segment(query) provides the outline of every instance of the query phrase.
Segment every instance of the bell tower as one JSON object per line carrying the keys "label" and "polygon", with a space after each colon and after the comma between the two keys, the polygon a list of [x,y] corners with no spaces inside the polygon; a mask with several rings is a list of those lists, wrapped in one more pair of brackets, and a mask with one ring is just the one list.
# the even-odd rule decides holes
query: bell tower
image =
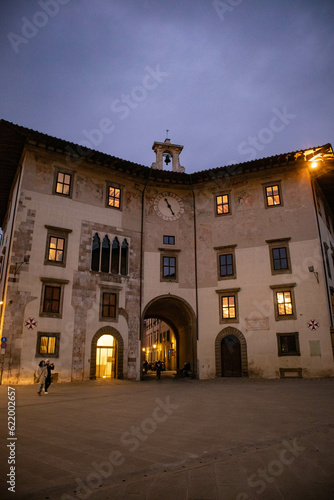
{"label": "bell tower", "polygon": [[163,162],[164,160],[167,166],[172,161],[172,171],[181,173],[185,172],[185,168],[180,165],[179,156],[183,149],[183,145],[171,144],[171,143],[169,138],[166,138],[164,142],[154,142],[152,148],[156,155],[156,161],[150,166],[155,169],[163,170]]}

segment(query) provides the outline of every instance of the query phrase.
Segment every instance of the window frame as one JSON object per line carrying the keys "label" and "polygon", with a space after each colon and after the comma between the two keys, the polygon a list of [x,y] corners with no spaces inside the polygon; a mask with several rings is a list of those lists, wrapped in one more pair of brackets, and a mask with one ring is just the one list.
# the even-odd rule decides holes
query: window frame
{"label": "window frame", "polygon": [[[40,307],[40,311],[39,316],[41,317],[58,318],[62,318],[63,307],[64,293],[64,289],[65,285],[69,283],[69,280],[61,280],[50,278],[39,278],[42,282],[41,298]],[[50,312],[44,311],[45,293],[47,287],[54,287],[60,288],[59,308],[59,312]]]}
{"label": "window frame", "polygon": [[[284,206],[283,205],[283,198],[282,193],[281,180],[274,180],[276,181],[267,182],[262,184],[265,204],[265,208],[268,209],[280,207]],[[274,187],[274,186],[278,186],[278,195],[281,203],[277,204],[269,205],[268,202],[267,188]]]}
{"label": "window frame", "polygon": [[[71,199],[72,198],[73,190],[74,176],[75,172],[72,170],[66,168],[60,167],[55,167],[55,171],[53,189],[53,194],[59,196]],[[58,176],[60,173],[65,175],[69,175],[70,177],[69,193],[67,194],[57,192]]]}
{"label": "window frame", "polygon": [[[239,312],[238,295],[240,291],[240,288],[230,288],[232,289],[216,290],[217,295],[218,293],[219,309],[219,323],[221,324],[232,323],[239,323]],[[223,318],[223,312],[222,299],[225,297],[231,297],[234,296],[235,317]]]}
{"label": "window frame", "polygon": [[[271,240],[266,240],[267,245],[268,243],[269,254],[271,269],[271,275],[286,274],[291,274],[292,272],[291,260],[290,256],[289,245],[290,237],[286,238],[283,238]],[[275,269],[274,263],[275,261],[273,253],[273,250],[278,249],[282,249],[280,248],[285,248],[286,252],[286,256],[288,267],[285,269]]]}
{"label": "window frame", "polygon": [[[215,205],[215,215],[216,217],[227,216],[232,214],[231,205],[231,192],[229,191],[224,191],[223,193],[217,194],[216,193],[214,201]],[[218,207],[220,204],[218,204],[218,198],[220,197],[224,198],[224,196],[227,196],[228,200],[227,205],[228,207],[228,212],[218,213]],[[227,204],[221,203],[223,204],[221,204],[223,206]]]}
{"label": "window frame", "polygon": [[[295,300],[294,288],[296,285],[296,283],[290,283],[292,284],[280,285],[273,285],[269,287],[273,290],[274,300],[274,305],[275,321],[297,320],[297,316]],[[277,293],[287,293],[289,292],[291,297],[292,313],[291,315],[289,314],[280,315],[278,312],[278,306]]]}
{"label": "window frame", "polygon": [[[99,311],[100,321],[107,322],[116,322],[118,321],[119,309],[119,297],[120,289],[113,287],[101,287],[100,292],[100,306]],[[103,309],[104,303],[103,305],[104,296],[105,294],[114,295],[115,297],[115,316],[103,316]]]}
{"label": "window frame", "polygon": [[[217,254],[217,273],[218,279],[219,281],[232,279],[236,279],[237,277],[236,264],[235,249],[237,245],[235,244],[233,245],[229,245],[225,246],[215,247],[214,248]],[[232,255],[232,261],[233,273],[229,275],[223,276],[221,274],[221,270],[220,257],[227,255]]]}
{"label": "window frame", "polygon": [[[106,207],[117,211],[122,211],[123,193],[123,187],[117,183],[113,183],[109,181],[107,182],[106,203]],[[110,195],[109,194],[109,190],[112,189],[119,190],[119,206],[114,206],[109,204]]]}
{"label": "window frame", "polygon": [[[278,357],[291,356],[301,356],[300,349],[299,337],[299,333],[297,332],[285,332],[283,333],[276,333],[277,339],[277,341]],[[280,340],[284,337],[289,337],[287,336],[294,337],[295,339],[296,347],[296,351],[287,352],[283,352],[282,349],[282,340]]]}
{"label": "window frame", "polygon": [[[71,229],[61,228],[53,226],[45,225],[46,230],[47,228],[46,246],[44,262],[44,265],[49,265],[59,267],[66,267],[66,262],[68,243],[68,236],[72,231]],[[50,260],[49,259],[50,239],[53,237],[59,239],[64,239],[63,258],[62,262]]]}
{"label": "window frame", "polygon": [[[160,252],[160,282],[173,282],[177,283],[179,278],[178,265],[178,254],[179,254],[181,250],[179,249],[175,249],[157,248]],[[175,259],[175,278],[168,277],[164,277],[164,257],[172,258],[173,256]]]}
{"label": "window frame", "polygon": [[[35,357],[38,358],[59,358],[60,339],[61,333],[59,332],[42,332],[38,331],[37,333],[36,346],[36,352]],[[41,341],[41,337],[55,338],[55,351],[52,355],[52,353],[40,353]]]}
{"label": "window frame", "polygon": [[163,244],[166,245],[175,245],[175,236],[171,235],[163,235]]}

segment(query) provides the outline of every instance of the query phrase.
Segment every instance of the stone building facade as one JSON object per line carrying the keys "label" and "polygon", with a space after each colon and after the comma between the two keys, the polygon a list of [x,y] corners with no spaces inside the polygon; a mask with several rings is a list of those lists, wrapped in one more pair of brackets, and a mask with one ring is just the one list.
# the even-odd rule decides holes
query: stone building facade
{"label": "stone building facade", "polygon": [[[108,376],[140,380],[142,371],[144,324],[148,319],[156,318],[166,323],[175,336],[178,369],[188,360],[195,376],[202,379],[224,376],[243,376],[273,378],[294,376],[311,377],[333,376],[334,238],[333,217],[334,155],[329,145],[230,166],[187,174],[179,159],[183,147],[168,140],[153,143],[154,162],[149,168],[81,147],[1,120],[0,126],[1,168],[0,207],[0,225],[3,231],[0,247],[1,353],[1,383],[32,383],[34,370],[40,359],[54,358],[56,379],[66,381]],[[163,163],[173,166],[168,171]]]}

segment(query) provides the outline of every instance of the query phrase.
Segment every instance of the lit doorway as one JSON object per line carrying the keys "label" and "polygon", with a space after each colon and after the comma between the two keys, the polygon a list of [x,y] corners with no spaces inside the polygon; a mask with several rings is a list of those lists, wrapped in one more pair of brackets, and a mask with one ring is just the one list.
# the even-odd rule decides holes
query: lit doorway
{"label": "lit doorway", "polygon": [[108,334],[105,334],[100,337],[97,342],[96,353],[96,378],[116,378],[116,361],[117,357],[116,348],[117,345],[113,336]]}

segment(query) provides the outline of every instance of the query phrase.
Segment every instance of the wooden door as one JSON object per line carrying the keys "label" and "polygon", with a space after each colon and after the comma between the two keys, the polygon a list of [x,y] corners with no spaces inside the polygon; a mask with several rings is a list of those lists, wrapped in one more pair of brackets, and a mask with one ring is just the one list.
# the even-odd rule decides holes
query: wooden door
{"label": "wooden door", "polygon": [[241,356],[241,349],[240,342],[238,338],[232,335],[228,335],[223,338],[221,345],[222,376],[229,377],[242,377]]}

